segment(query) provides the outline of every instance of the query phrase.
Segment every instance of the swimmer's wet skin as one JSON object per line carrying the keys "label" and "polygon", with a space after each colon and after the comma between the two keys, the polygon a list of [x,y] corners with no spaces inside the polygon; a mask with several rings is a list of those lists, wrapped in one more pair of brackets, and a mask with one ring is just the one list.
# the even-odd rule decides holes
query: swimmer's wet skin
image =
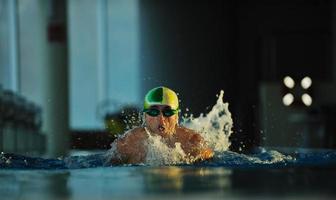
{"label": "swimmer's wet skin", "polygon": [[145,96],[143,114],[144,112],[144,123],[143,127],[138,127],[127,132],[113,143],[112,148],[111,162],[114,164],[135,164],[146,163],[150,145],[154,145],[149,142],[149,138],[156,137],[160,137],[160,141],[170,149],[174,149],[180,146],[182,150],[179,156],[182,156],[182,162],[189,163],[197,161],[209,159],[213,157],[213,150],[208,147],[201,135],[190,129],[178,125],[179,102],[176,93],[172,90],[166,87],[156,87],[149,91]]}

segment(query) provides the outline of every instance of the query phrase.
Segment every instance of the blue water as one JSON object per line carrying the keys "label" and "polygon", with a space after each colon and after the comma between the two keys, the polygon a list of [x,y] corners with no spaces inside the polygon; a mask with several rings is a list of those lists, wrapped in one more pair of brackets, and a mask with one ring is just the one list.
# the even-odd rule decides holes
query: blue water
{"label": "blue water", "polygon": [[[336,167],[336,150],[311,150],[301,149],[286,153],[273,150],[267,150],[263,148],[258,148],[253,153],[247,154],[243,154],[230,151],[227,151],[220,155],[216,155],[213,159],[192,164],[180,164],[174,166],[201,166],[235,168],[239,168],[243,169],[250,168],[277,168],[306,166],[312,166],[328,167],[332,166]],[[76,169],[102,167],[114,167],[113,165],[107,162],[105,153],[99,153],[91,155],[79,156],[71,156],[63,158],[47,158],[32,157],[8,153],[0,153],[0,168],[5,169]],[[141,166],[146,166],[146,164],[141,164]]]}
{"label": "blue water", "polygon": [[71,156],[60,159],[48,159],[4,153],[0,157],[0,200],[26,199],[39,200],[64,199],[71,200],[102,199],[147,199],[190,199],[194,200],[203,199],[314,199],[336,199],[335,187],[336,173],[336,150],[328,150],[293,149],[277,151],[269,149],[259,148],[247,155],[228,151],[215,157],[211,160],[192,164],[163,166],[136,165],[112,166],[106,162],[104,153],[82,156]]}

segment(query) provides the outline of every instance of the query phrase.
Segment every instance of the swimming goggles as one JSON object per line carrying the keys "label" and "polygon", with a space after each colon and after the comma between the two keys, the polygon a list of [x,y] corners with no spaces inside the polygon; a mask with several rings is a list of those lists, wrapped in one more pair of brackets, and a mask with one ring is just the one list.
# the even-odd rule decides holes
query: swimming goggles
{"label": "swimming goggles", "polygon": [[161,114],[159,113],[162,113],[164,117],[169,117],[173,115],[178,113],[178,112],[177,108],[176,110],[170,108],[166,108],[162,110],[156,109],[158,108],[148,108],[150,109],[145,109],[144,112],[150,116],[155,117]]}

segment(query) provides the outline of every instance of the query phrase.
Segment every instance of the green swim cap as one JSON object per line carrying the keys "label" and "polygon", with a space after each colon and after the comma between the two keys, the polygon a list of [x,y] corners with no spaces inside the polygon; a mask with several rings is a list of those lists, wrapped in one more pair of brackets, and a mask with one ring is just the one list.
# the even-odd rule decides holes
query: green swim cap
{"label": "green swim cap", "polygon": [[144,110],[147,109],[149,109],[150,106],[155,105],[167,105],[171,107],[171,109],[177,110],[179,107],[179,103],[177,95],[174,91],[166,87],[158,87],[151,89],[146,95],[144,101]]}

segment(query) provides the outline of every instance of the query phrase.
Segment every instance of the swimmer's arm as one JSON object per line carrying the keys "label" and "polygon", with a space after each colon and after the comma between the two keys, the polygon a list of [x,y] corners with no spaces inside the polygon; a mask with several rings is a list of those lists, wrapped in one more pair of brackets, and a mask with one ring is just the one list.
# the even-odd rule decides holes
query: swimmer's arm
{"label": "swimmer's arm", "polygon": [[130,155],[129,148],[127,142],[128,141],[124,138],[120,139],[119,137],[116,142],[116,149],[115,156],[114,154],[110,161],[111,163],[117,165],[124,164],[128,164],[129,162]]}
{"label": "swimmer's arm", "polygon": [[117,149],[117,155],[118,153],[117,159],[115,162],[118,164],[133,164],[142,163],[144,159],[145,155],[145,150],[143,147],[141,142],[138,141],[142,141],[142,137],[141,133],[142,129],[137,128],[139,129],[136,129],[130,130],[126,136],[122,138],[119,138],[116,145]]}
{"label": "swimmer's arm", "polygon": [[194,146],[192,152],[193,156],[201,160],[205,160],[210,159],[213,157],[214,153],[212,149],[207,146],[203,138],[198,134],[195,134],[191,139],[192,142]]}

